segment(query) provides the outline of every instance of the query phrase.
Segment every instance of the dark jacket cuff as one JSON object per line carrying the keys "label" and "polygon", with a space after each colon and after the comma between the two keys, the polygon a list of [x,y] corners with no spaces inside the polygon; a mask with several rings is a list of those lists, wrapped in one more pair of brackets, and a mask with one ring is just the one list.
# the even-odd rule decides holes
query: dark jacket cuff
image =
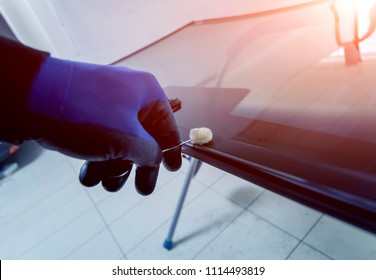
{"label": "dark jacket cuff", "polygon": [[44,60],[49,54],[44,52],[27,47],[15,41],[10,40],[0,36],[0,62],[1,60],[0,70],[0,140],[12,143],[18,144],[29,138],[33,138],[33,123],[31,114],[27,110],[26,105],[28,97],[34,78],[38,72],[40,67]]}

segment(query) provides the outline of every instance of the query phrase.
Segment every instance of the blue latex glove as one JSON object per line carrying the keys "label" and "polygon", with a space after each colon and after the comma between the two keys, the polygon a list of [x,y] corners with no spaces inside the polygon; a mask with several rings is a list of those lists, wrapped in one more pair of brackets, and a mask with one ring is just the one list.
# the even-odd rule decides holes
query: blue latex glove
{"label": "blue latex glove", "polygon": [[37,137],[40,143],[50,149],[55,149],[68,155],[88,160],[81,169],[80,180],[85,186],[92,186],[102,181],[103,186],[110,191],[117,191],[127,179],[133,164],[137,165],[136,176],[136,187],[139,192],[144,195],[150,194],[154,189],[157,180],[159,164],[162,160],[167,169],[176,170],[180,168],[181,162],[180,148],[162,154],[161,150],[174,146],[180,143],[179,133],[168,101],[164,93],[154,76],[149,73],[133,70],[119,66],[109,66],[68,61],[47,57],[34,80],[28,100],[28,108],[35,116],[40,127]]}

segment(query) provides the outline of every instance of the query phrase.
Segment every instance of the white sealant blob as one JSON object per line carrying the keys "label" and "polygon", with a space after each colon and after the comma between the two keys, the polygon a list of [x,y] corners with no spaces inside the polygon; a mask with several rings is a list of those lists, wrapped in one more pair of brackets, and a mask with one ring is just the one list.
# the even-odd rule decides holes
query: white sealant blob
{"label": "white sealant blob", "polygon": [[200,127],[202,128],[194,128],[190,130],[190,132],[189,136],[192,143],[195,144],[201,145],[209,143],[213,138],[213,134],[211,130],[210,129],[205,127]]}

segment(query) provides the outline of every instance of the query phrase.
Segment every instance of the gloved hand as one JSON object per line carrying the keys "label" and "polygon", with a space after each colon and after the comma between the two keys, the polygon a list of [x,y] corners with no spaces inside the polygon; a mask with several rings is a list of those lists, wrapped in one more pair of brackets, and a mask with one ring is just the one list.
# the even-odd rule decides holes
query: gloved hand
{"label": "gloved hand", "polygon": [[180,147],[162,154],[162,150],[180,144],[180,138],[171,108],[163,91],[155,78],[149,73],[133,70],[119,66],[109,66],[68,61],[47,57],[34,80],[28,99],[27,109],[33,114],[33,122],[38,128],[33,136],[44,146],[75,157],[87,160],[81,169],[80,178],[81,183],[87,186],[93,186],[102,181],[102,185],[109,191],[117,191],[125,182],[128,177],[133,164],[137,165],[135,186],[138,192],[144,195],[148,195],[154,190],[158,174],[159,165],[162,160],[167,169],[173,171],[179,169],[181,165]]}

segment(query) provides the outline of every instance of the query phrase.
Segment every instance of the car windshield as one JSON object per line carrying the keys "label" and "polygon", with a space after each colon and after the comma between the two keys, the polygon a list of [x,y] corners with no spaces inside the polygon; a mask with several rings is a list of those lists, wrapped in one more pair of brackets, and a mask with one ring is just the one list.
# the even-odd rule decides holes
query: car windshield
{"label": "car windshield", "polygon": [[[354,46],[349,35],[354,32],[353,24],[348,18],[354,12],[344,11],[345,3],[334,10],[333,1],[317,1],[312,3],[236,17],[207,20],[190,24],[158,42],[125,59],[122,64],[154,73],[163,86],[191,86],[247,88],[251,92],[234,109],[232,113],[241,116],[298,127],[308,128],[319,131],[332,133],[349,134],[349,130],[356,129],[353,119],[361,112],[367,111],[365,122],[375,117],[376,96],[370,88],[375,88],[376,84],[373,78],[376,60],[373,54],[373,38],[367,40],[359,46]],[[376,131],[356,131],[354,137],[376,141]],[[357,52],[356,47],[360,48],[361,63],[356,61]],[[346,44],[348,54],[343,52]],[[305,118],[301,119],[300,114],[304,114]],[[369,23],[369,17],[364,16]],[[365,29],[367,22],[361,28]]]}
{"label": "car windshield", "polygon": [[[272,151],[279,151],[307,164],[303,175],[284,166],[275,166],[275,170],[284,171],[305,180],[316,181],[317,177],[316,165],[324,166],[331,176],[346,176],[351,173],[352,179],[361,181],[363,186],[374,186],[376,181],[374,175],[376,171],[376,132],[374,125],[376,118],[376,81],[374,77],[376,70],[376,59],[373,33],[375,17],[370,5],[365,13],[351,4],[357,1],[338,0],[334,1],[315,1],[291,7],[228,18],[212,19],[191,23],[157,42],[115,63],[154,73],[164,87],[175,86],[246,89],[250,92],[234,105],[229,115],[239,118],[236,127],[225,139],[232,139],[217,149],[224,151],[233,144],[240,143]],[[274,168],[274,162],[264,158],[250,159],[265,166]],[[341,187],[353,190],[354,182],[342,180]],[[338,184],[329,176],[321,180],[325,185]],[[364,188],[362,194],[369,194],[369,189]],[[242,153],[234,155],[242,158]],[[222,102],[214,99],[209,102]],[[312,174],[307,174],[308,170],[312,170]]]}

